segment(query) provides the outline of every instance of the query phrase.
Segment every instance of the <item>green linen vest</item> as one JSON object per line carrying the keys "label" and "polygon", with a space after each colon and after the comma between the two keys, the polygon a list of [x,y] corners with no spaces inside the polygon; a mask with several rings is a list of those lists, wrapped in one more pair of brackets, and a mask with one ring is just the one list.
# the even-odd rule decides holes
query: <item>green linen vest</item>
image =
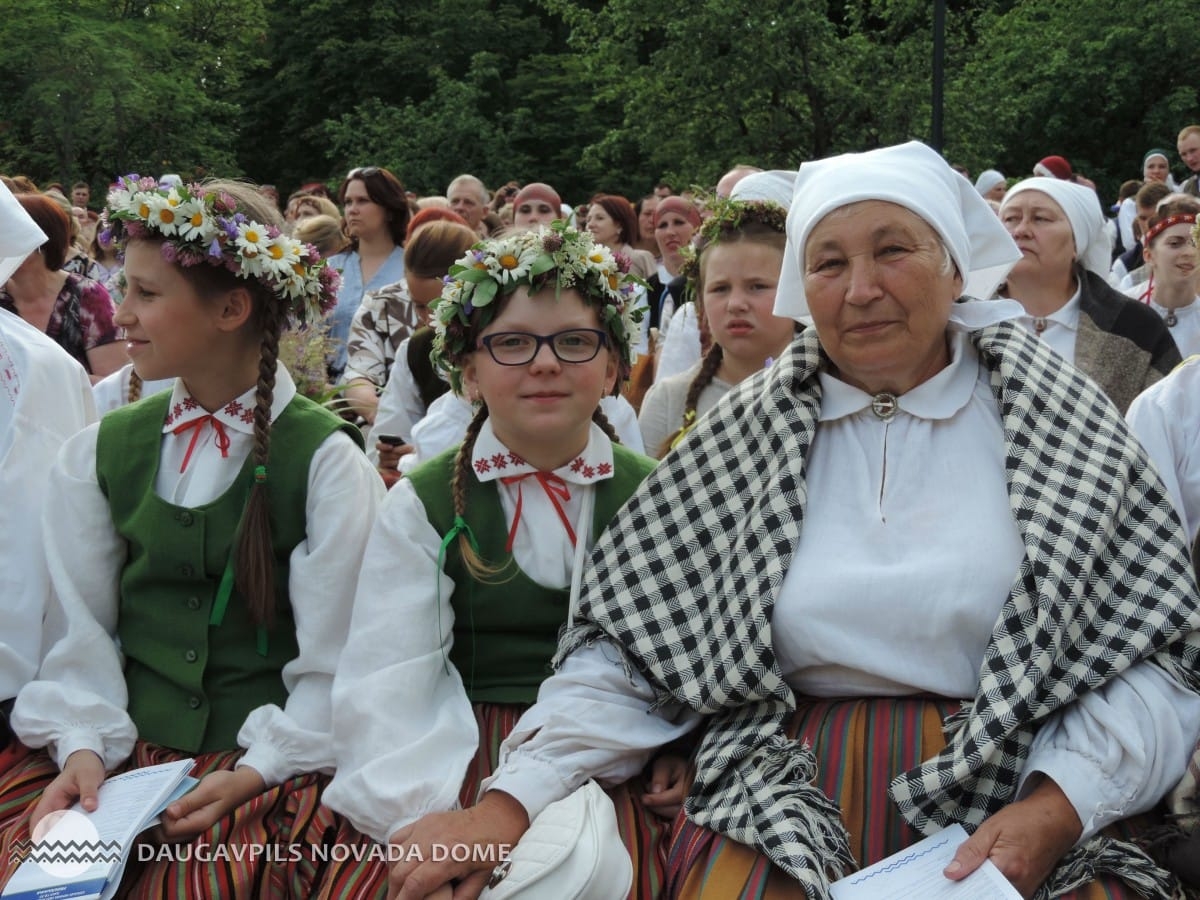
{"label": "green linen vest", "polygon": [[[444,572],[456,582],[451,601],[455,616],[454,638],[450,659],[459,671],[471,702],[533,704],[542,681],[547,677],[561,627],[566,623],[570,588],[549,588],[536,582],[519,569],[505,547],[509,525],[505,519],[496,485],[470,478],[465,519],[478,541],[479,556],[488,564],[506,563],[493,581],[480,582],[468,573],[454,538],[445,553]],[[614,443],[614,472],[611,478],[596,483],[592,534],[597,538],[657,462]],[[441,536],[449,533],[455,522],[451,489],[457,447],[418,467],[408,476],[434,528]]]}
{"label": "green linen vest", "polygon": [[335,430],[344,430],[362,446],[359,430],[301,395],[293,399],[272,425],[267,484],[276,574],[277,606],[265,657],[256,650],[257,629],[235,587],[220,625],[210,625],[211,612],[253,478],[254,458],[249,456],[232,486],[213,502],[194,508],[177,507],[154,493],[163,426],[172,394],[166,392],[109,413],[102,419],[97,440],[97,474],[100,487],[108,501],[114,526],[127,545],[127,558],[120,579],[118,630],[128,691],[128,711],[142,740],[190,753],[237,749],[237,733],[251,710],[271,702],[282,706],[288,697],[280,671],[298,652],[288,588],[289,555],[305,537],[308,476],[313,453]]}

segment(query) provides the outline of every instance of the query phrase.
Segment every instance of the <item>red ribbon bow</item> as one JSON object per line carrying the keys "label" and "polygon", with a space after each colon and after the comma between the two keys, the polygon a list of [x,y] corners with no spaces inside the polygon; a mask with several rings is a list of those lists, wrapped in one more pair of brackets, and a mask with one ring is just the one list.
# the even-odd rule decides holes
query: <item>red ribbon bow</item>
{"label": "red ribbon bow", "polygon": [[535,477],[549,498],[566,530],[572,545],[576,543],[576,535],[569,521],[562,503],[571,500],[570,491],[565,481],[559,476],[553,473],[537,471],[518,475],[501,477],[501,482],[506,485],[516,484],[518,488],[516,507],[506,543],[506,552],[511,553],[522,509],[522,482],[529,477]]}
{"label": "red ribbon bow", "polygon": [[227,458],[230,445],[230,439],[221,420],[210,414],[197,418],[175,428],[172,433],[177,436],[191,429],[193,433],[180,468],[180,473],[185,472],[203,427],[204,423],[211,423],[212,428],[216,435],[216,444],[220,451],[222,458]]}

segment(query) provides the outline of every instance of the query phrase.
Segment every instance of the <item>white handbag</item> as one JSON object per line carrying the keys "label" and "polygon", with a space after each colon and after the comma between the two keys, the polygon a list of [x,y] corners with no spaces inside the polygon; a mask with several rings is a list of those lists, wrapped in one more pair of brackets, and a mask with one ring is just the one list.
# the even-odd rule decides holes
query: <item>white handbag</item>
{"label": "white handbag", "polygon": [[548,805],[535,819],[505,860],[496,867],[487,886],[480,895],[480,900],[624,900],[633,884],[633,864],[620,836],[613,804],[596,782],[589,781],[567,797]]}

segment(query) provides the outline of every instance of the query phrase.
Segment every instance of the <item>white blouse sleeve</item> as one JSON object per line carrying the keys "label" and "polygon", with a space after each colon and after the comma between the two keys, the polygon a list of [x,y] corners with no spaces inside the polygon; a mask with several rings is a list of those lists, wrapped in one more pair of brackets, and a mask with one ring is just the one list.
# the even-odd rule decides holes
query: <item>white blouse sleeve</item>
{"label": "white blouse sleeve", "polygon": [[425,408],[408,363],[408,350],[410,338],[405,338],[400,344],[386,384],[380,396],[373,430],[376,435],[387,434],[398,436],[411,443],[413,428],[424,416]]}
{"label": "white blouse sleeve", "polygon": [[1085,695],[1046,721],[1035,738],[1021,781],[1040,771],[1054,780],[1070,800],[1083,824],[1082,842],[1111,823],[1150,809],[1178,784],[1200,735],[1200,697],[1182,686],[1156,665],[1143,662],[1100,688]]}
{"label": "white blouse sleeve", "polygon": [[1200,407],[1193,395],[1200,382],[1200,360],[1194,359],[1183,364],[1168,376],[1137,396],[1125,414],[1130,428],[1142,444],[1159,474],[1174,506],[1184,524],[1189,541],[1194,541],[1200,526],[1200,474],[1198,438]]}
{"label": "white blouse sleeve", "polygon": [[46,614],[43,643],[46,650],[38,676],[19,692],[11,722],[15,733],[28,747],[46,747],[60,767],[74,751],[86,749],[98,753],[108,769],[124,761],[132,750],[137,731],[126,711],[127,695],[121,658],[116,643],[119,579],[126,557],[125,545],[113,527],[108,501],[99,487],[95,465],[98,425],[92,425],[64,443],[51,475],[41,522],[52,591]]}
{"label": "white blouse sleeve", "polygon": [[542,683],[536,703],[522,717],[502,746],[498,771],[481,785],[480,792],[501,789],[522,803],[532,821],[549,803],[564,798],[591,777],[607,784],[620,784],[639,773],[655,750],[692,731],[703,717],[687,708],[672,704],[651,711],[655,692],[637,672],[627,674],[614,649],[603,641],[573,652],[556,673]]}
{"label": "white blouse sleeve", "polygon": [[450,600],[455,585],[437,564],[442,537],[434,530],[411,483],[403,479],[393,487],[383,504],[363,562],[349,638],[334,681],[334,742],[338,770],[322,799],[333,809],[348,816],[356,828],[381,841],[427,813],[455,809],[466,768],[478,745],[478,726],[458,672],[449,659],[454,618]]}
{"label": "white blouse sleeve", "polygon": [[251,765],[270,787],[302,772],[331,771],[334,763],[331,741],[331,690],[338,659],[347,637],[356,585],[367,539],[385,489],[377,473],[349,436],[339,431],[327,438],[314,454],[310,465],[306,509],[306,538],[293,551],[290,558],[289,591],[295,621],[298,655],[283,667],[282,678],[289,695],[283,710],[272,704],[253,709],[238,733],[238,743],[248,750],[237,766]]}

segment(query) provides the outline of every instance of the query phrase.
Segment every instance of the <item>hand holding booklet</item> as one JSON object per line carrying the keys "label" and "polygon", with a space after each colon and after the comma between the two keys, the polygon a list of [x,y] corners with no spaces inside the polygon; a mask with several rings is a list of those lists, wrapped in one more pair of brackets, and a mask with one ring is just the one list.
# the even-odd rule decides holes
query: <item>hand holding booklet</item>
{"label": "hand holding booklet", "polygon": [[99,787],[96,810],[88,814],[78,803],[69,810],[47,816],[48,831],[39,826],[37,836],[30,843],[26,857],[0,894],[1,900],[107,900],[115,894],[138,833],[156,824],[161,813],[173,802],[197,784],[198,780],[188,776],[195,760],[184,760],[131,770],[109,778]]}
{"label": "hand holding booklet", "polygon": [[942,873],[953,858],[958,848],[969,837],[962,826],[955,824],[871,866],[839,880],[830,887],[833,900],[944,900],[1022,900],[1021,895],[990,860],[984,862],[980,868],[961,881],[952,881]]}

